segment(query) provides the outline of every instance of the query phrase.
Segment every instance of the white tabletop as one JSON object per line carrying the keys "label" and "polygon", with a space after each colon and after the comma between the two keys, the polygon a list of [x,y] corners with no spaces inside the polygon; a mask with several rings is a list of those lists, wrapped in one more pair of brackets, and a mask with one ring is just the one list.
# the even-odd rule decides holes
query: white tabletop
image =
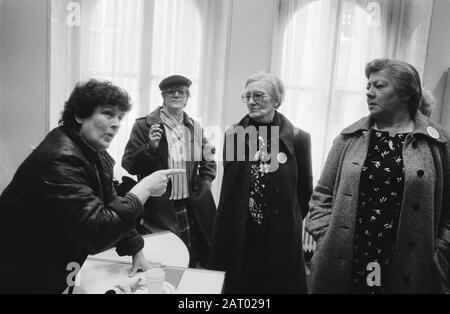
{"label": "white tabletop", "polygon": [[[177,236],[170,232],[164,232],[143,237],[145,241],[144,253],[147,259],[156,262],[162,263],[166,272],[166,281],[170,283],[176,290],[171,293],[184,294],[221,294],[225,276],[225,272],[212,271],[200,269],[191,269],[187,268],[189,263],[189,254],[185,245]],[[133,278],[128,278],[128,273],[131,268],[131,256],[119,257],[113,248],[112,249],[107,251],[93,256],[89,256],[80,271],[74,293],[98,294],[102,294],[118,285],[125,286],[134,283],[141,278],[145,278],[145,273],[139,273]]]}

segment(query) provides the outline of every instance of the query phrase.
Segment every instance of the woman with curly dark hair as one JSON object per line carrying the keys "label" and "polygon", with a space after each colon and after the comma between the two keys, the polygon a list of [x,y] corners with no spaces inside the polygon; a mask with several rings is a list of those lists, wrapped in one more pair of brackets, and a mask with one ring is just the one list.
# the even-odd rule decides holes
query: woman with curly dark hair
{"label": "woman with curly dark hair", "polygon": [[159,196],[165,192],[169,174],[181,172],[176,169],[158,172],[147,177],[138,184],[124,197],[118,197],[113,187],[113,160],[106,151],[119,129],[122,118],[131,108],[130,99],[127,93],[109,82],[92,80],[77,84],[65,106],[59,127],[51,131],[42,142],[18,169],[12,181],[0,197],[0,293],[61,293],[67,288],[68,266],[77,263],[81,266],[89,254],[95,254],[115,246],[119,255],[133,255],[131,275],[139,268],[147,268],[142,252],[144,242],[135,230],[136,221],[143,211],[142,204],[151,196]]}

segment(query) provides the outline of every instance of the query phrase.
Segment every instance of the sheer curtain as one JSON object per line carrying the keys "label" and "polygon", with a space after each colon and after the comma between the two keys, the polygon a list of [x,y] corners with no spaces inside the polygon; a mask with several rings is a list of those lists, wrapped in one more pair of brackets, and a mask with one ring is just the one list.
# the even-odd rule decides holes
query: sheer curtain
{"label": "sheer curtain", "polygon": [[393,48],[395,45],[401,17],[399,10],[402,1],[379,1],[355,0],[351,1],[335,0],[281,0],[280,9],[273,65],[274,72],[280,75],[287,88],[287,97],[280,111],[290,117],[296,125],[312,134],[313,152],[313,170],[316,181],[334,139],[341,129],[367,114],[365,103],[365,84],[364,67],[369,60],[383,56],[394,56]]}
{"label": "sheer curtain", "polygon": [[[52,30],[51,98],[50,111],[52,127],[56,126],[64,102],[68,97],[76,82],[93,78],[106,79],[126,89],[132,98],[134,108],[123,121],[121,129],[110,147],[109,151],[116,161],[115,174],[117,180],[128,173],[119,165],[135,119],[146,115],[162,103],[158,84],[164,77],[174,74],[185,75],[192,80],[191,94],[186,111],[204,124],[213,123],[215,114],[211,114],[209,104],[216,100],[214,96],[223,92],[224,76],[216,76],[214,81],[209,80],[213,63],[217,74],[225,71],[226,54],[217,51],[224,48],[227,41],[231,0],[86,0],[80,1],[52,0]],[[219,102],[217,108],[222,108],[223,104]],[[75,13],[80,12],[79,18]]]}
{"label": "sheer curtain", "polygon": [[[311,133],[312,137],[312,145],[314,184],[316,184],[333,140],[343,128],[368,114],[365,98],[366,79],[364,73],[365,64],[372,59],[382,57],[398,57],[397,51],[412,51],[401,46],[404,6],[404,0],[280,0],[278,20],[275,26],[272,70],[282,78],[287,88],[287,97],[280,111],[288,116],[295,125]],[[314,242],[305,234],[305,250],[313,250]],[[423,69],[423,60],[410,60],[415,56],[409,53],[410,61]],[[409,46],[414,47],[415,42],[409,42]],[[422,36],[411,41],[423,40]]]}

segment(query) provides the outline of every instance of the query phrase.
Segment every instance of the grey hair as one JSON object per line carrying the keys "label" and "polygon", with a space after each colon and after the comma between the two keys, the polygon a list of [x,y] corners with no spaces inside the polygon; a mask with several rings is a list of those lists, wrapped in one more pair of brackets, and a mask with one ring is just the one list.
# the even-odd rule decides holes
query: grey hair
{"label": "grey hair", "polygon": [[245,88],[247,88],[249,84],[256,82],[261,82],[259,81],[267,82],[270,84],[271,88],[272,97],[276,98],[276,99],[278,103],[276,107],[277,110],[281,105],[284,99],[285,95],[285,88],[283,83],[280,78],[274,75],[262,71],[255,74],[253,75],[248,78],[245,84]]}
{"label": "grey hair", "polygon": [[428,92],[424,92],[422,86],[419,74],[415,67],[408,63],[400,60],[388,59],[376,59],[366,64],[365,73],[366,77],[369,78],[370,74],[376,73],[383,70],[387,70],[387,75],[392,81],[394,88],[401,98],[408,98],[407,104],[411,117],[414,117],[418,111],[429,117],[431,116],[433,102],[434,97]]}

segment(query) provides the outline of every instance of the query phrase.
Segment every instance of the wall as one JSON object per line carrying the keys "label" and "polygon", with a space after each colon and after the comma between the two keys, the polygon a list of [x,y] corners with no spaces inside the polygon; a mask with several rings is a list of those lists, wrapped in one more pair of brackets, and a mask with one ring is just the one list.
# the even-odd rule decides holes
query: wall
{"label": "wall", "polygon": [[15,170],[30,152],[32,147],[38,144],[43,138],[47,131],[48,79],[47,68],[48,55],[47,51],[48,33],[48,0],[2,0],[0,14],[0,66],[2,77],[0,84],[1,113],[0,118],[0,161],[3,165],[0,171],[0,191],[8,184]]}
{"label": "wall", "polygon": [[237,122],[248,112],[241,100],[245,82],[249,76],[263,70],[269,72],[270,68],[272,45],[272,37],[274,18],[274,6],[277,5],[277,1],[271,0],[234,0],[233,5],[231,36],[228,67],[229,71],[228,77],[225,88],[225,103],[227,109],[223,117],[223,121],[224,125],[230,125]]}
{"label": "wall", "polygon": [[[2,121],[5,116],[5,106],[3,102],[2,92],[2,88],[3,84],[2,81],[3,77],[2,66],[1,60],[2,60],[2,51],[1,28],[1,23],[0,26],[0,193],[4,187],[3,178],[9,177],[9,171],[10,173],[9,166],[10,162],[7,162],[6,157],[6,148],[3,143],[1,128],[2,128]],[[3,0],[0,0],[0,22],[2,17],[3,7]]]}
{"label": "wall", "polygon": [[[2,96],[1,98],[2,92],[1,94],[2,88],[2,76],[3,78],[2,71],[2,66],[1,62],[2,58],[1,59],[2,52],[2,48],[1,31],[1,27],[0,29],[0,120],[3,115],[4,117],[3,112],[4,106],[2,102]],[[1,18],[3,9],[2,4],[3,0],[0,0],[0,20],[1,22]],[[0,145],[0,149],[2,148]],[[1,123],[1,119],[0,121]],[[1,172],[0,174],[1,176]],[[0,25],[1,26],[1,23]]]}
{"label": "wall", "polygon": [[450,1],[446,0],[434,0],[434,4],[432,18],[429,43],[427,53],[424,78],[424,85],[431,90],[434,95],[437,99],[439,103],[435,108],[433,114],[433,119],[450,129],[450,102],[444,102],[445,89],[447,77],[446,76],[447,70],[450,66],[450,43],[449,28],[450,22],[449,18],[450,14]]}

